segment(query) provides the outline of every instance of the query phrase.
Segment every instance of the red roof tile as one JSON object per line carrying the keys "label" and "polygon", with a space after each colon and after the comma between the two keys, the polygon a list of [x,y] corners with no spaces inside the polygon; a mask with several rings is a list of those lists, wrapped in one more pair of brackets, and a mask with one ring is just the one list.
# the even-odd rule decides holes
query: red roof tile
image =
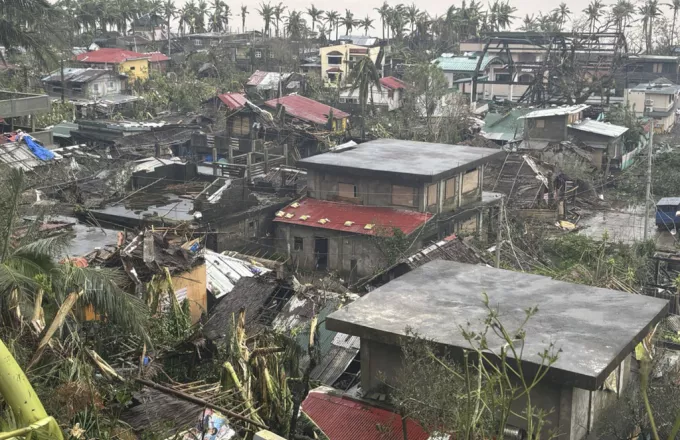
{"label": "red roof tile", "polygon": [[[273,221],[318,228],[335,230],[367,235],[374,235],[376,230],[397,228],[408,235],[427,222],[432,216],[431,214],[385,207],[374,207],[338,202],[333,202],[305,197],[297,202],[299,205],[296,209],[289,205],[281,210],[284,214],[276,216]],[[364,229],[369,224],[374,225],[371,229]],[[352,222],[351,226],[344,226],[347,221]],[[290,218],[286,218],[286,214],[295,214]],[[318,222],[323,219],[328,220],[324,224]],[[310,216],[305,221],[301,216]]]}
{"label": "red roof tile", "polygon": [[138,59],[148,59],[149,55],[117,48],[103,48],[95,51],[85,52],[76,56],[76,60],[87,63],[99,63],[118,64],[127,60]]}
{"label": "red roof tile", "polygon": [[244,107],[246,103],[246,96],[242,93],[226,93],[217,96],[230,110],[234,110],[239,109]]}
{"label": "red roof tile", "polygon": [[294,94],[267,101],[263,104],[275,110],[279,102],[285,107],[285,111],[292,116],[316,124],[326,124],[331,109],[333,113],[334,119],[341,119],[351,116],[347,113],[306,97]]}
{"label": "red roof tile", "polygon": [[381,86],[390,89],[405,89],[406,87],[406,83],[394,77],[390,76],[391,77],[385,77],[380,79],[380,82]]}
{"label": "red roof tile", "polygon": [[160,52],[150,52],[142,54],[149,57],[149,61],[153,63],[156,62],[160,62],[169,61],[170,59],[169,57],[164,54]]}
{"label": "red roof tile", "polygon": [[401,418],[399,414],[383,409],[371,406],[365,403],[345,397],[335,396],[317,391],[311,391],[302,404],[302,409],[326,435],[331,440],[402,440],[406,437],[410,440],[426,440],[430,437],[419,424],[409,418],[406,423],[407,436],[403,435]]}

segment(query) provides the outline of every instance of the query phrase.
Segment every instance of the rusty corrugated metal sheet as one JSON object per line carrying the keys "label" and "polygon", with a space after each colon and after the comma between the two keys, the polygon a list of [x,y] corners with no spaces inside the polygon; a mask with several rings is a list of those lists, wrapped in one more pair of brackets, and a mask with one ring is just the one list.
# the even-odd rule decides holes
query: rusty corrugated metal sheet
{"label": "rusty corrugated metal sheet", "polygon": [[149,56],[141,53],[117,48],[103,48],[98,50],[82,53],[76,56],[76,60],[85,63],[101,63],[118,64],[128,60],[141,59],[148,59]]}
{"label": "rusty corrugated metal sheet", "polygon": [[294,117],[316,124],[326,124],[331,110],[335,119],[340,119],[349,118],[349,114],[333,107],[300,95],[292,94],[277,99],[273,99],[265,102],[265,106],[275,109],[279,103],[285,107],[286,113]]}
{"label": "rusty corrugated metal sheet", "polygon": [[246,96],[242,93],[227,93],[220,95],[218,97],[230,110],[234,110],[239,109],[245,106],[246,102]]}
{"label": "rusty corrugated metal sheet", "polygon": [[314,390],[308,396],[302,404],[302,409],[326,435],[331,440],[402,440],[406,437],[410,440],[427,440],[429,436],[422,427],[409,418],[406,423],[407,437],[403,435],[401,418],[399,414],[352,399],[345,397],[341,397]]}
{"label": "rusty corrugated metal sheet", "polygon": [[[278,222],[324,229],[328,229],[367,235],[373,235],[378,231],[389,234],[392,228],[397,228],[408,235],[431,219],[433,214],[414,211],[402,210],[386,207],[376,207],[356,205],[349,203],[333,202],[309,198],[304,198],[296,202],[300,206],[293,208],[294,203],[284,208],[278,213],[274,221]],[[368,224],[375,225],[369,229],[365,229]],[[286,218],[287,214],[293,214],[292,218]],[[348,226],[344,224],[348,221],[353,223]],[[301,216],[309,216],[305,221]],[[323,223],[319,223],[320,220],[328,220]]]}
{"label": "rusty corrugated metal sheet", "polygon": [[404,89],[406,88],[406,84],[402,81],[401,80],[391,76],[388,77],[380,78],[380,82],[381,86],[390,89]]}

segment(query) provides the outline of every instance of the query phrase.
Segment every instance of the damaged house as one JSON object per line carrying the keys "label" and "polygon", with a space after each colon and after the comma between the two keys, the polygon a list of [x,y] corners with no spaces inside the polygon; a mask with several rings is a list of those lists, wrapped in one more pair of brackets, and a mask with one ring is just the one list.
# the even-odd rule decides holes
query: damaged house
{"label": "damaged house", "polygon": [[481,233],[487,212],[500,202],[500,195],[481,191],[485,165],[503,152],[491,149],[386,139],[380,139],[298,161],[298,166],[307,170],[307,195],[277,212],[275,220],[277,250],[289,257],[293,266],[311,270],[330,270],[356,277],[369,275],[390,264],[381,243],[393,236],[397,230],[411,241],[414,250],[455,232],[473,234]]}

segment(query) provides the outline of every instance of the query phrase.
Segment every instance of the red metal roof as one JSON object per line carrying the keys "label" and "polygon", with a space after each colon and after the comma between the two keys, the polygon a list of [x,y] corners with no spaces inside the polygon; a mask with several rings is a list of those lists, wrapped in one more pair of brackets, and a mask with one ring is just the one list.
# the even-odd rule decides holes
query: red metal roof
{"label": "red metal roof", "polygon": [[383,409],[371,406],[365,403],[345,397],[335,396],[317,391],[311,391],[302,404],[302,409],[326,435],[331,440],[402,440],[406,437],[410,440],[426,440],[430,437],[419,424],[409,418],[406,423],[407,436],[403,435],[401,418],[399,414]]}
{"label": "red metal roof", "polygon": [[164,54],[160,52],[147,52],[149,53],[145,53],[142,55],[149,57],[149,61],[153,63],[156,62],[160,62],[169,61],[170,59],[169,57]]}
{"label": "red metal roof", "polygon": [[380,79],[380,82],[381,86],[390,89],[405,89],[406,87],[406,83],[405,83],[399,79],[395,78],[396,77],[388,76],[390,77],[385,77]]}
{"label": "red metal roof", "polygon": [[294,117],[317,124],[326,124],[330,112],[332,109],[334,119],[343,119],[351,116],[347,113],[306,97],[300,95],[292,94],[277,99],[273,99],[265,102],[265,105],[275,110],[278,103],[282,104],[285,108],[286,113]]}
{"label": "red metal roof", "polygon": [[242,93],[226,93],[217,96],[230,110],[234,110],[239,109],[244,107],[246,103],[246,96]]}
{"label": "red metal roof", "polygon": [[326,70],[328,71],[325,72],[334,73],[338,73],[343,71],[339,68],[337,67],[332,67]]}
{"label": "red metal roof", "polygon": [[138,59],[148,59],[149,55],[117,48],[103,48],[95,51],[85,52],[76,56],[76,60],[87,63],[101,63],[118,64],[127,60]]}
{"label": "red metal roof", "polygon": [[264,79],[267,75],[268,73],[269,72],[256,70],[250,77],[245,85],[250,86],[256,86],[260,84]]}
{"label": "red metal roof", "polygon": [[[392,228],[397,228],[408,235],[427,222],[432,216],[431,214],[385,207],[374,207],[338,202],[333,202],[305,197],[296,202],[299,206],[295,208],[291,204],[279,211],[273,221],[311,227],[335,230],[367,235],[374,235],[377,230],[389,233]],[[366,225],[375,225],[370,229],[365,229]],[[293,214],[292,218],[286,218],[286,214]],[[310,216],[304,221],[301,216]],[[348,227],[345,222],[353,222]],[[320,220],[328,220],[324,223],[319,223]]]}

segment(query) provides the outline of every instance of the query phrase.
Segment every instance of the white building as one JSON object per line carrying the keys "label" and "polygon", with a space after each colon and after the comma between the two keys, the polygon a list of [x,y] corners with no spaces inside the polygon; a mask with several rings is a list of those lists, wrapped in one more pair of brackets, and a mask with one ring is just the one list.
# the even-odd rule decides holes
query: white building
{"label": "white building", "polygon": [[[385,77],[380,79],[381,89],[379,90],[374,85],[370,90],[368,102],[379,107],[386,107],[388,111],[392,111],[402,107],[406,85],[404,82],[394,77]],[[340,92],[339,99],[339,103],[355,104],[359,104],[359,90],[344,89]]]}

